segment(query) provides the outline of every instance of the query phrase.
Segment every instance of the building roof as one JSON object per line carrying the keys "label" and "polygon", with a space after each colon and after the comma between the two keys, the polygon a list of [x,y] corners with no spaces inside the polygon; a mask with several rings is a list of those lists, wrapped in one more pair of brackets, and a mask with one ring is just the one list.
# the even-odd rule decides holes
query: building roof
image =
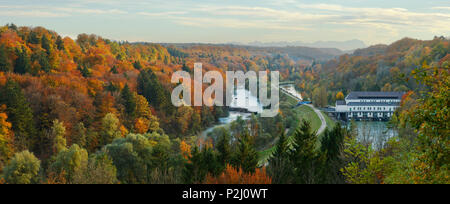
{"label": "building roof", "polygon": [[336,100],[336,105],[346,105],[346,102],[343,100],[338,100],[337,102]]}
{"label": "building roof", "polygon": [[404,92],[351,92],[346,98],[346,100],[365,99],[386,99],[401,100],[403,95],[404,95]]}
{"label": "building roof", "polygon": [[400,106],[400,103],[381,102],[351,102],[346,105],[350,106]]}

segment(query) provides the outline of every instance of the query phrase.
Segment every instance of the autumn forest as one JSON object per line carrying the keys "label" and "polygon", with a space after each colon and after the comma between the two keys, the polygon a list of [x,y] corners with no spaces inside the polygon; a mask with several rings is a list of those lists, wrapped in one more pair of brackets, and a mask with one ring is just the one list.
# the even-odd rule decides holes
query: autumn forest
{"label": "autumn forest", "polygon": [[[7,184],[329,184],[450,183],[450,120],[449,116],[450,54],[450,39],[436,36],[433,40],[401,39],[389,45],[375,45],[349,53],[334,49],[298,47],[256,47],[240,45],[155,43],[134,43],[110,40],[93,34],[80,34],[74,40],[42,27],[28,27],[9,24],[0,27],[0,183]],[[300,108],[285,95],[281,94],[280,111],[276,117],[266,119],[254,114],[248,119],[239,118],[225,128],[216,129],[205,137],[202,133],[230,114],[228,107],[185,106],[176,107],[171,104],[171,92],[177,84],[171,84],[171,75],[179,69],[193,74],[194,63],[203,62],[203,71],[218,71],[223,74],[227,71],[280,71],[281,81],[293,81],[296,90],[319,108],[326,108],[353,91],[388,91],[405,92],[401,105],[387,125],[399,134],[390,139],[380,148],[374,148],[372,144],[358,140],[356,130],[327,117],[328,125],[323,134],[316,135],[317,128],[305,106]]]}

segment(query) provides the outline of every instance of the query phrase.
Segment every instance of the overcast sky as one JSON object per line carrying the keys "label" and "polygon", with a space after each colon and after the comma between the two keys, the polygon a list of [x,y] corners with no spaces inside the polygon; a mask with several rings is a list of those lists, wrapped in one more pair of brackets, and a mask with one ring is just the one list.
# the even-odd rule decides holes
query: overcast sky
{"label": "overcast sky", "polygon": [[422,39],[431,39],[436,35],[450,36],[450,0],[305,0],[158,0],[64,0],[0,0],[0,24],[14,23],[20,26],[42,26],[66,36],[75,37],[80,33],[92,33],[115,40],[159,42],[194,42],[215,43],[260,41],[264,42],[281,41],[300,41],[307,42],[335,40],[339,41],[359,39],[370,45],[380,43],[389,43],[407,36]]}

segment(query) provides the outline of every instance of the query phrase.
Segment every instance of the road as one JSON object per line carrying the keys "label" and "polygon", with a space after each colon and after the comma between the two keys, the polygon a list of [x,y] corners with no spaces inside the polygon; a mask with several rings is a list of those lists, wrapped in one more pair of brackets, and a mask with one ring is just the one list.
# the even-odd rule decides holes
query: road
{"label": "road", "polygon": [[[320,110],[314,107],[314,106],[310,104],[306,105],[308,106],[314,110],[314,111],[317,115],[321,121],[321,125],[317,132],[317,136],[321,135],[325,130],[327,126],[327,123],[323,114]],[[302,100],[301,95],[297,93],[297,94],[294,94],[290,92],[293,90],[287,90],[281,87],[280,88],[281,90],[286,93],[286,95],[297,100]],[[301,97],[296,96],[298,94]],[[295,92],[295,89],[294,90]]]}
{"label": "road", "polygon": [[317,132],[317,136],[321,135],[325,130],[327,126],[327,123],[323,114],[320,110],[314,107],[314,106],[310,104],[306,105],[308,106],[314,110],[314,111],[318,116],[321,121],[321,125]]}

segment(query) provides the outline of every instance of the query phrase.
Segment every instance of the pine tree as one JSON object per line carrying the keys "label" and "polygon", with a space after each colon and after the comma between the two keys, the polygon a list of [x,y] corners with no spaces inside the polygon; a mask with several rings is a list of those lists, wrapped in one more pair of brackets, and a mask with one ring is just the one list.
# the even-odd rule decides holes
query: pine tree
{"label": "pine tree", "polygon": [[9,120],[12,124],[12,128],[15,134],[16,146],[19,151],[27,149],[33,150],[35,142],[33,139],[36,133],[33,121],[33,114],[29,104],[24,95],[19,85],[15,82],[9,79],[1,90],[0,99],[0,104],[5,104],[7,107],[6,111],[9,117]]}
{"label": "pine tree", "polygon": [[64,41],[62,40],[61,36],[58,36],[55,43],[56,43],[57,49],[59,50],[63,50],[65,49],[64,45]]}
{"label": "pine tree", "polygon": [[272,156],[269,160],[269,166],[268,170],[273,180],[273,183],[278,184],[287,184],[291,182],[293,176],[292,167],[293,167],[290,160],[289,159],[289,147],[285,133],[283,131],[279,138],[277,142],[275,151]]}
{"label": "pine tree", "polygon": [[16,73],[22,74],[29,73],[31,72],[31,62],[30,57],[24,48],[23,50],[18,49],[16,50],[17,58],[15,62],[14,71]]}
{"label": "pine tree", "polygon": [[51,42],[47,37],[46,35],[43,35],[41,43],[43,49],[47,50],[46,51],[47,56],[50,56],[52,51]]}
{"label": "pine tree", "polygon": [[222,135],[217,145],[217,149],[219,154],[218,158],[219,162],[224,166],[222,167],[226,167],[226,164],[229,164],[231,160],[232,155],[231,151],[230,142],[230,136],[227,130],[226,129],[222,129]]}
{"label": "pine tree", "polygon": [[0,72],[10,72],[12,69],[11,63],[8,56],[6,48],[4,44],[3,43],[0,47]]}
{"label": "pine tree", "polygon": [[253,146],[248,131],[245,131],[244,133],[239,140],[238,148],[236,153],[235,154],[232,162],[235,168],[242,168],[244,172],[249,173],[253,173],[257,167],[258,163],[258,156],[257,152]]}
{"label": "pine tree", "polygon": [[92,74],[90,70],[84,65],[80,65],[80,63],[77,67],[78,71],[79,70],[83,77],[87,78],[91,76]]}
{"label": "pine tree", "polygon": [[134,95],[130,90],[128,85],[126,84],[121,93],[122,103],[124,105],[125,109],[125,111],[130,118],[133,118],[135,114],[136,106],[136,101]]}
{"label": "pine tree", "polygon": [[309,122],[303,120],[303,122],[299,129],[295,132],[294,137],[294,141],[293,150],[290,156],[295,168],[296,182],[300,184],[309,184],[318,183],[317,175],[319,169],[317,167],[318,155],[316,151],[316,133],[311,131],[311,127]]}

